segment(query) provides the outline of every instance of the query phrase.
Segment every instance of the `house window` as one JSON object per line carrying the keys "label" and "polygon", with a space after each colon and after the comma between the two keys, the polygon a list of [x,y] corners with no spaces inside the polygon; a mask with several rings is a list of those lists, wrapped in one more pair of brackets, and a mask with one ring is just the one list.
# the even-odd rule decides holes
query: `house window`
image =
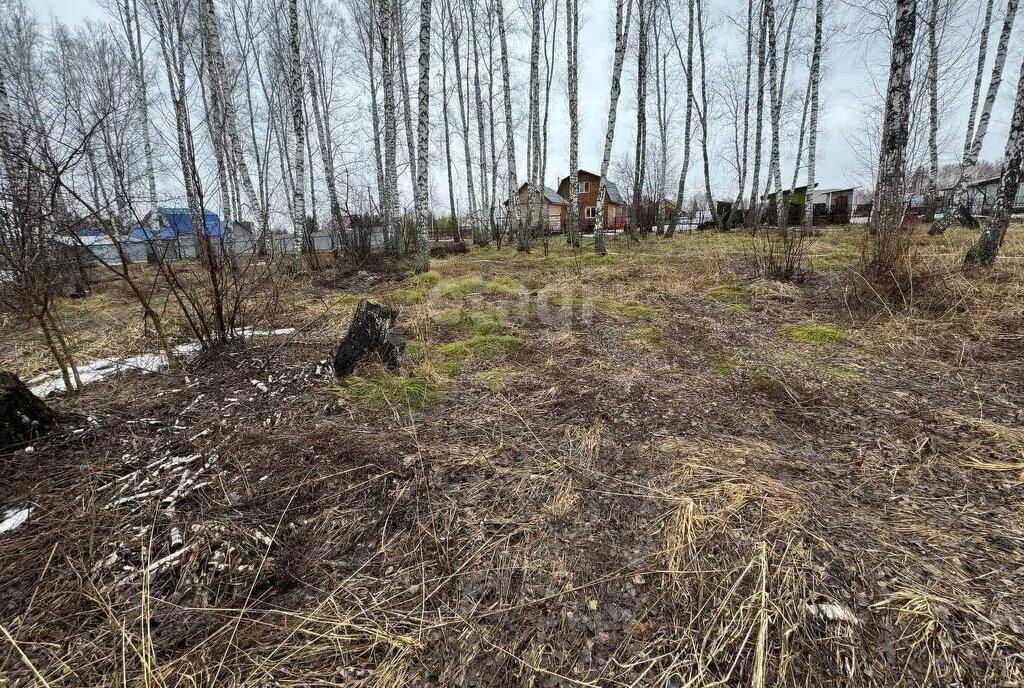
{"label": "house window", "polygon": [[590,183],[589,181],[587,182],[581,182],[580,185],[580,193],[584,193],[585,194],[590,192]]}
{"label": "house window", "polygon": [[594,219],[596,216],[596,206],[590,206],[585,209],[585,219]]}

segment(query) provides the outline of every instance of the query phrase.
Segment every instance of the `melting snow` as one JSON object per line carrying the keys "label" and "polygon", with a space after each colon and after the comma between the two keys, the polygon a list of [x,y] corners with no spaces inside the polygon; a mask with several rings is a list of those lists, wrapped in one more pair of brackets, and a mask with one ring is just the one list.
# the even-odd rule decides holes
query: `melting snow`
{"label": "melting snow", "polygon": [[26,522],[31,514],[32,507],[26,508],[15,508],[7,510],[2,521],[0,521],[0,533],[4,533],[15,529]]}
{"label": "melting snow", "polygon": [[[102,358],[78,367],[79,376],[83,384],[101,380],[113,374],[133,370],[146,374],[156,372],[166,367],[168,363],[166,355],[159,353],[147,353],[141,355],[126,357]],[[65,389],[63,379],[59,370],[45,372],[29,380],[28,384],[35,395],[42,397]],[[295,328],[285,328],[263,331],[247,327],[233,329],[234,336],[246,337],[286,335],[295,332]],[[194,354],[202,350],[198,341],[175,345],[174,350],[177,355],[184,356]]]}

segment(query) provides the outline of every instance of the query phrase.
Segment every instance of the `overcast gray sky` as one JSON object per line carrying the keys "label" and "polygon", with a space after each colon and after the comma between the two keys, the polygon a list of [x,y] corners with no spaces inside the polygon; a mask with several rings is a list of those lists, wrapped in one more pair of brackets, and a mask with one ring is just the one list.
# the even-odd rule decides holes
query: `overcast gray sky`
{"label": "overcast gray sky", "polygon": [[[817,179],[821,187],[872,184],[863,160],[872,156],[865,151],[869,123],[867,115],[885,84],[889,48],[883,33],[865,19],[861,7],[883,4],[894,0],[865,0],[852,8],[846,0],[830,0],[828,22],[833,33],[822,61],[826,72],[822,88]],[[607,110],[613,44],[614,0],[583,0],[580,47],[581,165],[594,170],[599,168]],[[960,154],[977,49],[976,40],[962,40],[975,36],[981,8],[980,0],[951,0],[962,4],[955,35],[949,35],[949,45],[958,41],[959,60],[964,67],[944,80],[941,163],[955,162]],[[709,22],[708,40],[709,80],[720,81],[729,54],[741,60],[744,47],[742,32],[746,4],[744,0],[708,0]],[[567,173],[567,120],[564,92],[564,39],[560,40],[555,59],[556,79],[553,91],[547,183],[553,185],[558,177]],[[1018,36],[1015,32],[1000,94],[982,156],[983,160],[999,158],[1005,142],[1010,108],[1021,63]],[[627,60],[613,159],[632,151],[636,117],[631,55]],[[94,0],[26,0],[44,17],[53,16],[67,22],[78,22],[88,17],[102,19],[105,15]],[[711,133],[715,140],[711,172],[717,193],[733,193],[731,173],[724,159],[724,134]],[[806,82],[806,57],[795,57],[790,69],[789,89],[801,93]],[[787,184],[792,175],[793,135],[783,142],[783,175]],[[703,174],[697,157],[687,180],[692,189],[703,186]],[[681,158],[681,115],[670,136],[671,146]],[[436,191],[445,183],[443,165],[436,165],[432,185]],[[1002,18],[1002,2],[997,2],[998,16],[993,19],[993,42]],[[513,51],[525,56],[525,37],[519,37]],[[516,98],[513,108],[525,115],[526,98]],[[512,67],[525,78],[526,66],[520,63]],[[811,0],[801,0],[810,18]],[[720,131],[726,124],[717,121],[711,127]],[[448,195],[434,192],[439,203]],[[519,165],[525,164],[520,150]],[[655,132],[653,120],[648,132]],[[509,12],[516,3],[508,2]]]}

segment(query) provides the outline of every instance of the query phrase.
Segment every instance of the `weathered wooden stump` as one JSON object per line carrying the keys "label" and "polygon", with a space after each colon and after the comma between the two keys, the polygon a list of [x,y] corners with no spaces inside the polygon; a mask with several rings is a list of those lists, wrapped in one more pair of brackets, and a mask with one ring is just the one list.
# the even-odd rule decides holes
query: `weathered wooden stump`
{"label": "weathered wooden stump", "polygon": [[13,373],[0,370],[0,453],[11,450],[49,431],[57,419],[56,413],[30,391],[28,387]]}
{"label": "weathered wooden stump", "polygon": [[337,348],[333,362],[334,372],[337,377],[343,377],[352,373],[360,361],[367,357],[376,356],[390,370],[397,370],[406,344],[405,339],[393,330],[399,315],[399,310],[365,300],[361,300],[356,308],[353,320],[346,337]]}

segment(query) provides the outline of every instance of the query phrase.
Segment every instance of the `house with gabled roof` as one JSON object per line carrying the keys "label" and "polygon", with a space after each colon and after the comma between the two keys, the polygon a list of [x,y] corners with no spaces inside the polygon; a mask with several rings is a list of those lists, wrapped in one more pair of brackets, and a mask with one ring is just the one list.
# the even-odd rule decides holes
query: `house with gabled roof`
{"label": "house with gabled roof", "polygon": [[[568,202],[550,187],[544,186],[540,209],[532,207],[534,226],[540,226],[541,230],[547,233],[560,233],[564,227],[563,216]],[[528,184],[524,183],[520,186],[517,194],[518,200],[518,210],[519,218],[525,220],[530,204]]]}
{"label": "house with gabled roof", "polygon": [[[140,226],[132,228],[131,233],[133,238],[144,240],[162,239],[167,240],[187,237],[191,238],[196,236],[196,229],[193,225],[192,211],[185,207],[159,207],[145,215]],[[217,237],[223,235],[225,229],[224,224],[216,213],[209,210],[204,210],[204,230],[212,237]]]}
{"label": "house with gabled roof", "polygon": [[[587,232],[593,231],[597,212],[597,197],[600,180],[600,175],[581,169],[578,170],[580,222],[582,231]],[[606,180],[606,195],[604,207],[605,229],[624,229],[626,222],[626,203],[617,185],[610,180]],[[562,226],[567,227],[568,206],[570,177],[566,177],[559,180],[557,194],[567,202],[563,214]]]}

